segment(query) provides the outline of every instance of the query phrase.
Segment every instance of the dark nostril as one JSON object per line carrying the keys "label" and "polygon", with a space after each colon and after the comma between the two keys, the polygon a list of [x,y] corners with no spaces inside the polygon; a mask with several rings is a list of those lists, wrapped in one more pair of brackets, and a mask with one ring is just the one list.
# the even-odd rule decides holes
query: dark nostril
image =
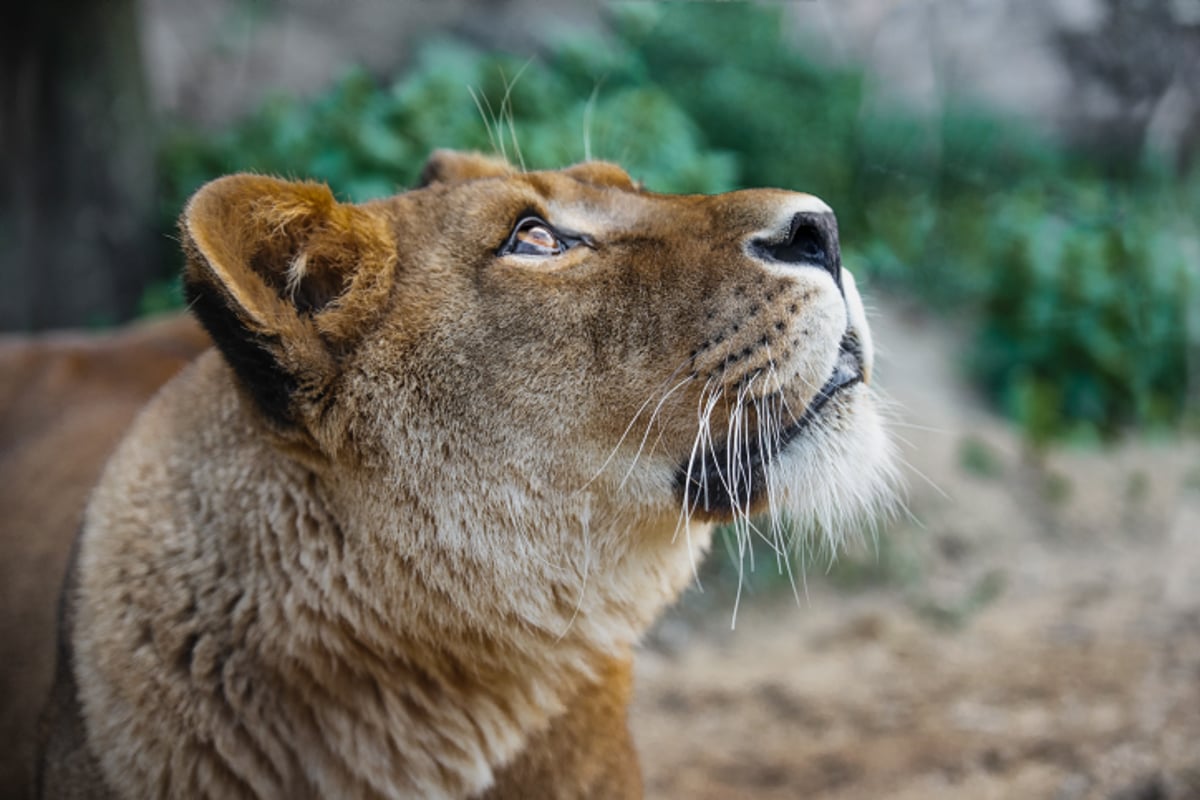
{"label": "dark nostril", "polygon": [[824,264],[827,260],[827,255],[820,229],[810,221],[805,220],[796,224],[789,240],[775,247],[773,254],[778,260],[794,263],[810,262]]}
{"label": "dark nostril", "polygon": [[793,215],[787,234],[780,240],[772,242],[759,240],[756,244],[761,253],[773,260],[785,263],[818,267],[828,272],[840,288],[840,257],[837,241],[836,224],[831,214],[802,212]]}

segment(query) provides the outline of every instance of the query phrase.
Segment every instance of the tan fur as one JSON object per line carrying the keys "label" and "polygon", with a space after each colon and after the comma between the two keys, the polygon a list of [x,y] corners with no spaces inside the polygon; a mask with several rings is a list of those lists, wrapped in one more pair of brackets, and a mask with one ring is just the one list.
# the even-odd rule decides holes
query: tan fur
{"label": "tan fur", "polygon": [[[64,602],[64,651],[48,719],[42,789],[53,797],[628,797],[640,795],[640,778],[625,723],[632,646],[658,613],[687,583],[715,522],[770,510],[833,519],[879,495],[886,456],[866,387],[851,385],[798,424],[853,342],[859,371],[869,375],[870,341],[852,279],[809,264],[763,256],[764,243],[786,242],[798,219],[819,218],[825,247],[837,257],[825,206],[811,197],[773,190],[675,198],[643,192],[616,166],[590,163],[559,172],[519,174],[492,160],[440,151],[424,172],[428,187],[357,207],[336,203],[325,187],[243,175],[217,180],[193,197],[181,222],[191,303],[219,346],[163,388],[116,450],[90,502]],[[519,220],[533,213],[581,243],[556,255],[499,253]],[[698,454],[716,459],[723,447],[734,454],[719,476],[730,492],[699,502],[699,483],[681,481]],[[755,463],[738,443],[787,429],[796,438]]]}
{"label": "tan fur", "polygon": [[116,441],[148,398],[194,356],[210,344],[197,323],[183,316],[143,323],[114,335],[55,334],[36,337],[0,337],[0,595],[0,798],[23,798],[31,781],[36,721],[53,678],[55,610],[70,544],[78,531],[85,501]]}

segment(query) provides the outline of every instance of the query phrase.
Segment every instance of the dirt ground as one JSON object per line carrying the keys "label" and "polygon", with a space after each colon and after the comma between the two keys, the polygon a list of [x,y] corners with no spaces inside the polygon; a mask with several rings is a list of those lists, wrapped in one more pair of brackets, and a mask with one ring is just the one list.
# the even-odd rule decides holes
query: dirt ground
{"label": "dirt ground", "polygon": [[693,591],[648,638],[640,655],[633,727],[641,752],[649,797],[854,800],[872,798],[1022,798],[1151,800],[1200,797],[1200,449],[1195,442],[1136,442],[1110,450],[1031,452],[1012,429],[985,412],[955,377],[952,333],[887,304],[872,322],[882,343],[878,381],[897,404],[895,427],[908,468],[908,515],[844,555],[836,565],[810,564],[799,605],[779,580],[743,596],[735,630],[729,630],[735,594],[729,581],[712,575],[703,592]]}

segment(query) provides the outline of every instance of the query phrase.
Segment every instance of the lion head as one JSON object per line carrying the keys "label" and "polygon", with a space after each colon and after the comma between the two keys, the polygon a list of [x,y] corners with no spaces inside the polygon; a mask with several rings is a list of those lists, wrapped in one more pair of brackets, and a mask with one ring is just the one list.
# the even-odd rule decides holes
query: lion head
{"label": "lion head", "polygon": [[[525,173],[483,156],[438,152],[416,190],[360,205],[338,204],[326,187],[243,174],[217,180],[197,192],[182,217],[188,301],[219,347],[166,386],[141,416],[110,462],[86,512],[68,621],[74,654],[82,717],[108,782],[131,788],[190,787],[195,775],[209,776],[213,795],[233,793],[232,775],[261,794],[369,795],[464,796],[495,787],[546,786],[570,775],[623,776],[619,795],[632,793],[638,773],[623,729],[631,644],[687,582],[716,522],[732,522],[748,537],[760,512],[836,525],[886,496],[888,451],[871,395],[872,341],[853,278],[842,268],[834,215],[814,196],[777,190],[740,191],[716,196],[669,196],[646,191],[615,165],[590,162],[559,171]],[[585,769],[566,760],[594,751],[598,716],[608,720],[611,761]]]}
{"label": "lion head", "polygon": [[[763,188],[710,196],[671,196],[646,191],[614,164],[591,162],[558,171],[525,173],[483,156],[441,151],[432,156],[417,190],[361,205],[338,204],[324,186],[243,175],[214,181],[193,198],[183,220],[189,298],[274,436],[343,480],[356,509],[405,530],[388,534],[400,550],[437,541],[458,556],[512,578],[535,562],[564,565],[570,573],[642,571],[676,591],[679,565],[693,562],[681,539],[702,549],[710,522],[737,522],[747,530],[760,512],[816,521],[834,532],[887,496],[888,448],[871,394],[872,340],[853,277],[841,265],[836,220],[828,205],[810,195]],[[399,521],[388,509],[396,504],[419,510]]]}

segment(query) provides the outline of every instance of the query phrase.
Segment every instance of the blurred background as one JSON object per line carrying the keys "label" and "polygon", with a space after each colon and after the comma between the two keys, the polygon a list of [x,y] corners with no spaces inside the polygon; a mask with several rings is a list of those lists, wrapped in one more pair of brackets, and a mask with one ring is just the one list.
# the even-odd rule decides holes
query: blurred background
{"label": "blurred background", "polygon": [[402,191],[437,146],[499,151],[531,168],[560,166],[590,157],[616,160],[654,191],[717,192],[747,186],[777,186],[819,194],[838,211],[846,266],[864,283],[881,347],[878,383],[889,397],[909,487],[905,509],[838,555],[801,541],[791,578],[770,552],[729,556],[719,545],[699,585],[645,643],[634,722],[652,797],[1023,797],[1144,799],[1200,797],[1200,39],[1200,0],[828,0],[757,4],[699,2],[598,4],[518,0],[332,3],[315,0],[53,0],[13,9],[0,37],[0,157],[4,162],[0,215],[0,330],[101,327],[181,307],[174,223],[187,196],[205,180],[239,169],[327,181],[342,199],[361,200]]}

